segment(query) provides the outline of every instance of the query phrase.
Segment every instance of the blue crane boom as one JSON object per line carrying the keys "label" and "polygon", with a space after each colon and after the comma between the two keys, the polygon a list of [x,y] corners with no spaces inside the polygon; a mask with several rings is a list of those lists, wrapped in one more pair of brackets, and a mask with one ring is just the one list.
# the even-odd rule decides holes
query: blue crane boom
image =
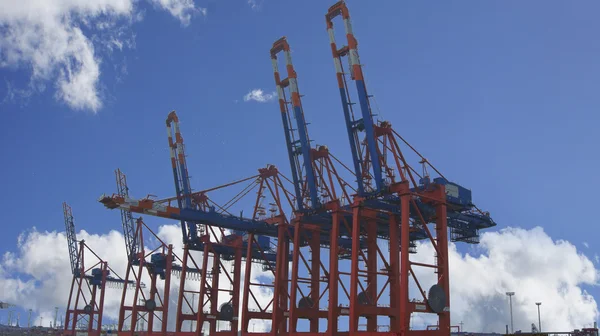
{"label": "blue crane boom", "polygon": [[[384,186],[380,153],[378,147],[374,123],[370,103],[358,53],[358,44],[353,34],[348,11],[344,4],[341,2],[331,7],[327,15],[327,25],[342,103],[352,154],[358,185],[359,196],[371,192],[380,193]],[[352,110],[352,103],[349,96],[349,91],[342,65],[343,56],[348,56],[351,79],[355,82],[362,118],[356,119]],[[338,49],[336,45],[332,19],[337,15],[341,15],[344,22],[345,31],[348,41],[348,46]],[[364,131],[370,160],[361,149],[361,141],[359,133]],[[366,190],[372,175],[375,183],[374,190]],[[366,164],[368,159],[370,164]]]}
{"label": "blue crane boom", "polygon": [[[309,138],[299,92],[297,80],[297,75],[293,67],[289,45],[284,37],[275,42],[270,52],[283,124],[296,195],[297,209],[300,211],[304,210],[304,194],[301,185],[305,182],[307,186],[310,203],[309,208],[317,210],[320,206],[311,155],[310,139]],[[287,78],[281,79],[278,67],[278,63],[277,54],[283,51],[286,64],[287,74]],[[295,129],[288,108],[289,103],[286,99],[285,88],[289,88],[295,123]],[[295,140],[295,130],[299,139]],[[302,169],[304,169],[304,175],[302,175]]]}
{"label": "blue crane boom", "polygon": [[68,247],[69,256],[71,265],[72,274],[78,276],[81,271],[77,243],[76,235],[75,231],[74,220],[71,207],[65,202],[63,202],[63,209]]}
{"label": "blue crane boom", "polygon": [[[212,207],[207,210],[193,209],[182,209],[168,205],[149,199],[125,199],[117,195],[103,195],[99,198],[99,202],[109,209],[113,209],[117,208],[124,209],[137,213],[172,219],[181,221],[198,222],[204,223],[225,229],[248,232],[264,236],[278,238],[278,223],[240,217],[228,214],[219,213]],[[328,233],[324,231],[320,237],[321,244],[328,245],[332,242]],[[345,247],[350,248],[352,244],[351,239],[343,237],[339,237],[339,245]],[[291,226],[288,231],[291,238],[294,234],[294,230]]]}
{"label": "blue crane boom", "polygon": [[[77,241],[75,230],[74,219],[71,207],[65,202],[63,202],[63,210],[70,261],[72,273],[75,277],[83,277],[91,281],[92,284],[97,285],[101,284],[102,273],[100,268],[95,268],[91,270],[91,275],[83,274],[89,270],[84,269],[83,261],[81,260],[85,248],[100,260],[100,257],[87,246],[84,241]],[[119,277],[116,278],[109,275],[105,278],[107,282],[121,284],[133,284],[133,281],[126,281]],[[78,250],[78,243],[82,247]]]}
{"label": "blue crane boom", "polygon": [[[136,257],[136,253],[138,250],[138,243],[136,240],[135,228],[135,224],[133,216],[131,212],[123,209],[120,211],[123,230],[128,260],[131,260]],[[127,185],[126,176],[118,168],[115,172],[116,177],[117,189],[117,194],[124,197],[129,197],[129,189]]]}
{"label": "blue crane boom", "polygon": [[[170,153],[178,205],[182,209],[189,209],[193,207],[191,195],[192,191],[188,173],[183,140],[179,127],[179,121],[176,113],[172,110],[169,114],[166,120],[167,129]],[[184,244],[190,241],[196,243],[198,239],[198,226],[194,223],[182,221],[181,226]]]}

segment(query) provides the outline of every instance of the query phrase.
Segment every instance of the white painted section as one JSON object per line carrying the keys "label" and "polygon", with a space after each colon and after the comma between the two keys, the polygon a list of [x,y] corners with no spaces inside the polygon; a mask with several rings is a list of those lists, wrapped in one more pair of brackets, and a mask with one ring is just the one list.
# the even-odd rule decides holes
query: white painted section
{"label": "white painted section", "polygon": [[333,28],[328,28],[328,33],[330,41],[330,43],[335,43],[335,39],[334,32]]}
{"label": "white painted section", "polygon": [[274,72],[278,72],[278,66],[277,59],[271,59],[272,63],[272,65]]}
{"label": "white painted section", "polygon": [[450,184],[446,184],[445,187],[446,191],[446,195],[458,198],[459,196],[459,190],[457,186],[455,185]]}
{"label": "white painted section", "polygon": [[284,100],[284,92],[281,86],[279,85],[277,85],[277,88],[278,98],[282,100],[283,98]]}
{"label": "white painted section", "polygon": [[352,27],[352,25],[350,19],[348,18],[349,19],[344,19],[344,22],[345,30],[347,34],[353,34]]}
{"label": "white painted section", "polygon": [[289,79],[290,87],[290,91],[293,93],[298,93],[298,89],[297,80],[295,78],[291,78]]}
{"label": "white painted section", "polygon": [[416,310],[420,310],[425,311],[426,309],[426,305],[420,304],[416,304],[415,307]]}
{"label": "white painted section", "polygon": [[340,59],[336,57],[335,59],[334,57],[334,63],[336,72],[338,73],[342,73],[342,68],[341,64]]}
{"label": "white painted section", "polygon": [[165,205],[158,203],[153,203],[152,208],[154,210],[162,212],[166,212],[167,208]]}

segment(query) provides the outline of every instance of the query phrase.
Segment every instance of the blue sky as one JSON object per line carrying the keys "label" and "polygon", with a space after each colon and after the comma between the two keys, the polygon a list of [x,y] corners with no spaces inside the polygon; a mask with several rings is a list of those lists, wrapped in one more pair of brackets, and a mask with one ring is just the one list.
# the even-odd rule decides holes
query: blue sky
{"label": "blue sky", "polygon": [[[297,3],[263,0],[252,6],[245,1],[195,1],[207,13],[194,15],[188,25],[145,2],[136,3],[144,18],[127,26],[125,31],[136,43],[111,52],[96,45],[95,56],[100,61],[98,92],[102,106],[96,110],[74,108],[56,96],[55,73],[43,79],[32,79],[31,67],[24,62],[12,64],[0,58],[0,109],[6,129],[0,135],[2,163],[0,170],[3,233],[0,237],[3,252],[16,250],[17,236],[35,226],[40,231],[64,230],[61,203],[65,200],[73,207],[77,228],[100,234],[120,227],[119,218],[96,201],[100,194],[115,191],[113,170],[119,166],[128,176],[133,195],[141,197],[149,193],[165,197],[174,194],[164,121],[168,112],[176,109],[181,119],[192,183],[197,190],[255,174],[258,168],[270,163],[290,174],[277,102],[243,101],[250,90],[275,91],[268,50],[274,41],[285,34],[290,42],[311,137],[349,164],[350,157],[323,14],[334,1]],[[596,129],[600,99],[596,89],[600,75],[600,45],[597,40],[599,4],[591,1],[465,2],[372,2],[349,0],[349,5],[369,91],[374,95],[383,118],[387,120],[449,178],[473,190],[474,202],[490,212],[501,228],[511,226],[529,229],[540,225],[551,238],[569,240],[592,260],[600,249],[594,242],[597,232],[593,215],[600,160],[595,147],[600,138]],[[92,28],[83,26],[84,35],[103,37]],[[155,226],[165,221],[147,219]],[[18,90],[31,91],[25,98]],[[596,287],[590,293],[600,295]]]}

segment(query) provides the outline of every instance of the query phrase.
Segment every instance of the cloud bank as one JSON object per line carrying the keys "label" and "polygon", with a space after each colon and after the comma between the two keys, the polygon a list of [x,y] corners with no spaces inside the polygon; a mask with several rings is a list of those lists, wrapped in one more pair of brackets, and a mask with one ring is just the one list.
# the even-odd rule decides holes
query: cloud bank
{"label": "cloud bank", "polygon": [[[504,332],[506,324],[510,324],[509,304],[506,292],[512,291],[516,293],[512,299],[514,323],[514,330],[531,331],[531,324],[538,321],[536,302],[542,302],[541,310],[542,330],[565,331],[592,326],[599,316],[597,302],[584,288],[597,285],[600,279],[599,272],[594,263],[571,243],[561,240],[554,241],[539,227],[531,230],[509,228],[496,232],[483,233],[480,244],[473,246],[473,250],[466,254],[459,253],[453,243],[450,247],[450,273],[452,321],[453,325],[458,325],[462,320],[465,331],[487,331]],[[434,250],[429,244],[423,244],[418,247],[417,259],[421,256],[433,256]],[[420,274],[431,281],[435,279],[431,272],[416,268]],[[421,261],[431,262],[422,258]]]}
{"label": "cloud bank", "polygon": [[[34,228],[18,237],[17,252],[6,252],[0,262],[0,293],[2,293],[2,301],[18,304],[23,310],[32,309],[36,315],[41,316],[44,325],[48,326],[54,318],[54,307],[59,307],[59,316],[64,315],[72,278],[67,248],[65,232],[39,232]],[[124,239],[122,233],[113,230],[106,234],[96,235],[83,231],[77,232],[77,238],[85,240],[86,244],[105,260],[109,262],[109,266],[120,276],[124,278],[127,265]],[[179,257],[183,257],[181,231],[178,225],[163,225],[156,232],[158,237],[166,243],[173,245],[174,251]],[[104,323],[117,322],[122,290],[119,289],[107,288],[105,298]],[[179,283],[177,276],[171,279],[169,327],[174,331]],[[260,282],[259,278],[263,280],[270,277],[268,273],[263,272],[260,265],[254,265],[252,272],[252,282]],[[254,292],[259,302],[264,306],[270,301],[273,292]],[[145,235],[146,253],[158,245],[156,238]],[[266,329],[266,324],[254,320],[254,329],[258,331]],[[97,262],[90,255],[86,254],[87,268]],[[219,287],[228,288],[229,283],[224,275]],[[202,263],[201,254],[199,251],[194,257],[196,261]],[[229,271],[232,263],[224,260],[225,268]],[[141,280],[146,284],[150,284],[150,279],[145,275]],[[220,294],[221,305],[228,296]],[[199,287],[199,282],[195,281],[191,284]],[[163,288],[163,282],[159,281],[158,287]],[[251,301],[250,307],[255,309],[255,304]],[[242,280],[244,276],[244,268],[242,268]],[[189,322],[184,328],[189,328]],[[209,268],[213,265],[209,261]],[[187,299],[191,302],[191,297]]]}
{"label": "cloud bank", "polygon": [[[598,317],[598,303],[585,289],[598,284],[599,272],[592,261],[567,241],[553,240],[540,228],[529,230],[510,228],[497,232],[483,233],[480,245],[475,246],[467,253],[460,253],[454,244],[450,245],[451,296],[452,325],[463,323],[466,331],[488,331],[503,332],[510,320],[508,302],[505,291],[514,291],[513,308],[515,330],[529,331],[532,323],[537,323],[537,309],[535,302],[541,301],[542,326],[544,330],[567,331],[591,325]],[[55,306],[65,307],[70,284],[71,275],[64,232],[39,232],[34,229],[19,236],[17,251],[5,253],[0,263],[0,292],[5,294],[3,301],[18,303],[25,309],[31,308],[47,321],[52,319]],[[77,237],[84,240],[100,255],[107,260],[116,272],[123,274],[126,266],[123,236],[117,231],[96,235],[81,231]],[[177,225],[164,225],[156,232],[165,242],[174,244],[176,254],[182,255],[180,231]],[[116,320],[121,291],[108,289],[106,299],[106,316]],[[419,261],[432,262],[425,257],[434,255],[431,246],[420,244],[415,259]],[[420,280],[426,283],[435,281],[435,275],[429,270],[415,268]],[[253,281],[263,281],[271,277],[257,265],[253,270]],[[263,305],[272,297],[272,292],[261,292],[258,299]],[[415,326],[428,324],[432,321],[415,316],[412,321]],[[177,297],[176,281],[171,295],[172,301]],[[266,324],[257,324],[255,330],[266,329]]]}
{"label": "cloud bank", "polygon": [[[100,66],[103,60],[103,47],[107,52],[132,46],[134,39],[133,34],[129,29],[133,22],[141,19],[141,15],[137,8],[138,0],[28,0],[24,1],[0,0],[0,68],[25,69],[31,72],[29,88],[25,91],[24,96],[30,95],[32,91],[44,91],[48,82],[52,83],[57,100],[76,110],[90,110],[96,113],[102,106],[100,87]],[[205,15],[205,10],[195,6],[193,0],[148,0],[159,9],[167,11],[184,25],[188,25],[193,14],[199,12]]]}

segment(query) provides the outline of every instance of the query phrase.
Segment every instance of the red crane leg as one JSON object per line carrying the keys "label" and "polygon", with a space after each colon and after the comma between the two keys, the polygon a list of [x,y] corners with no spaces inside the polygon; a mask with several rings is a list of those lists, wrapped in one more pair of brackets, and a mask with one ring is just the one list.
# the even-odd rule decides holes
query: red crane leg
{"label": "red crane leg", "polygon": [[176,333],[181,333],[183,326],[184,318],[182,310],[183,306],[183,303],[185,299],[185,285],[186,281],[185,281],[187,270],[188,257],[189,251],[187,246],[184,246],[183,250],[182,267],[180,278],[180,283],[177,304],[176,330]]}
{"label": "red crane leg", "polygon": [[248,333],[250,319],[249,312],[250,314],[249,308],[250,290],[252,262],[251,263],[252,248],[252,244],[254,240],[254,233],[248,233],[248,241],[246,255],[247,256],[246,260],[244,278],[244,286],[242,302],[242,333]]}
{"label": "red crane leg", "polygon": [[410,265],[409,254],[410,238],[409,240],[410,228],[409,216],[411,195],[409,193],[405,193],[400,196],[401,209],[400,238],[401,242],[400,246],[401,250],[401,257],[400,264],[401,268],[400,275],[400,283],[399,298],[400,306],[399,327],[400,333],[405,334],[409,332],[410,319],[409,302],[409,271]]}
{"label": "red crane leg", "polygon": [[164,335],[167,331],[168,321],[168,317],[170,290],[170,284],[172,268],[173,254],[173,245],[168,245],[167,261],[164,288],[163,296],[162,315],[162,322],[161,331]]}
{"label": "red crane leg", "polygon": [[400,293],[399,289],[400,285],[400,242],[397,218],[395,215],[390,215],[389,221],[390,229],[389,245],[390,249],[390,258],[389,263],[390,267],[389,276],[390,284],[389,282],[390,289],[389,293],[390,297],[390,332],[399,332],[400,330]]}
{"label": "red crane leg", "polygon": [[[370,219],[367,223],[367,262],[366,260],[368,274],[367,275],[367,287],[366,291],[369,297],[371,307],[377,307],[378,290],[377,285],[378,267],[377,263],[378,259],[377,232],[377,223]],[[371,313],[366,315],[367,321],[367,331],[372,332],[377,332],[377,313]]]}
{"label": "red crane leg", "polygon": [[205,243],[203,253],[202,272],[200,284],[200,289],[199,293],[197,309],[196,330],[195,334],[199,336],[201,335],[205,317],[203,313],[204,302],[206,294],[207,280],[208,259],[209,257],[208,248],[208,244]]}
{"label": "red crane leg", "polygon": [[295,265],[292,270],[291,282],[290,303],[289,313],[290,327],[290,332],[293,333],[297,331],[298,316],[296,314],[298,303],[297,295],[298,287],[298,275],[300,262],[299,260],[302,225],[296,220],[294,224],[293,222],[294,230],[293,252],[292,259],[292,264]]}
{"label": "red crane leg", "polygon": [[[240,291],[241,285],[240,281],[241,277],[242,255],[242,247],[237,248],[235,252],[234,265],[232,302],[232,306],[234,307],[234,315],[233,319],[231,323],[231,328],[232,334],[236,335],[239,328],[239,318],[240,296]],[[252,240],[249,240],[247,245],[252,246]],[[247,263],[251,264],[251,258],[247,259]]]}
{"label": "red crane leg", "polygon": [[339,246],[338,242],[339,236],[339,224],[341,219],[339,210],[335,210],[332,215],[333,220],[331,233],[330,234],[331,240],[329,264],[329,303],[328,320],[327,335],[332,336],[337,334],[338,328],[338,321],[340,309],[338,302],[338,292],[339,270]]}
{"label": "red crane leg", "polygon": [[271,335],[276,336],[287,335],[287,322],[288,318],[284,315],[288,315],[288,274],[289,244],[287,234],[288,226],[284,224],[279,224],[278,229],[277,260],[276,264],[275,281],[272,318],[272,324]]}
{"label": "red crane leg", "polygon": [[357,298],[359,287],[359,261],[360,239],[361,238],[360,229],[361,220],[360,222],[361,210],[360,205],[356,204],[356,199],[352,209],[353,213],[352,234],[351,272],[350,289],[350,305],[349,328],[350,335],[351,334],[358,331],[358,321],[360,317],[359,305]]}
{"label": "red crane leg", "polygon": [[71,305],[72,295],[75,284],[76,279],[74,276],[72,280],[71,289],[69,295],[68,303],[67,308],[68,306],[65,316],[64,331],[65,335],[70,335],[71,330],[68,330],[69,323],[71,319],[70,318],[71,312],[69,308]]}
{"label": "red crane leg", "polygon": [[213,252],[212,283],[210,299],[210,312],[212,317],[209,322],[210,328],[210,335],[215,335],[217,331],[218,318],[217,320],[218,312],[219,280],[221,271],[220,268],[220,255]]}
{"label": "red crane leg", "polygon": [[[446,335],[450,335],[450,301],[449,278],[448,253],[447,220],[447,207],[444,202],[440,202],[436,207],[436,235],[439,252],[438,257],[438,284],[443,288],[446,295],[446,307],[445,311],[439,314],[439,326],[440,334]],[[445,191],[443,186],[440,186],[442,198],[445,195]]]}
{"label": "red crane leg", "polygon": [[[152,332],[154,328],[153,329],[154,323],[154,314],[152,311],[148,311],[145,306],[145,302],[143,302],[140,311],[141,309],[142,315],[145,311],[147,318],[147,322],[148,326],[146,327],[148,332]],[[156,274],[152,274],[151,277],[150,292],[150,296],[149,294],[148,299],[152,300],[156,300],[157,288],[156,288],[158,276]],[[146,330],[141,330],[139,331],[143,332]]]}
{"label": "red crane leg", "polygon": [[313,317],[310,321],[310,331],[314,333],[318,333],[319,329],[320,303],[320,267],[321,263],[320,256],[320,233],[318,230],[314,230],[312,235],[311,250],[311,289],[310,296],[313,303],[312,311],[313,309]]}
{"label": "red crane leg", "polygon": [[[97,336],[100,336],[102,327],[102,323],[104,304],[105,293],[106,287],[106,283],[108,272],[108,262],[101,262],[102,276],[102,285],[100,289],[100,298],[99,302],[97,316],[98,314],[97,323],[97,328],[95,332]],[[95,301],[93,305],[95,307]]]}
{"label": "red crane leg", "polygon": [[[94,286],[92,287],[92,291],[91,300],[87,303],[92,307],[92,311],[89,313],[88,326],[88,335],[93,335],[92,330],[93,332],[94,326],[94,312],[96,309],[96,294],[97,288],[98,287]],[[102,268],[100,270],[104,271]]]}
{"label": "red crane leg", "polygon": [[[125,285],[121,298],[121,303],[119,311],[118,329],[118,333],[119,335],[123,331],[126,313],[126,308],[124,303],[126,302],[126,285]],[[127,267],[125,275],[125,284],[126,282],[127,284],[130,279],[131,271],[131,267]],[[136,288],[139,288],[139,286],[140,278],[136,279]]]}

